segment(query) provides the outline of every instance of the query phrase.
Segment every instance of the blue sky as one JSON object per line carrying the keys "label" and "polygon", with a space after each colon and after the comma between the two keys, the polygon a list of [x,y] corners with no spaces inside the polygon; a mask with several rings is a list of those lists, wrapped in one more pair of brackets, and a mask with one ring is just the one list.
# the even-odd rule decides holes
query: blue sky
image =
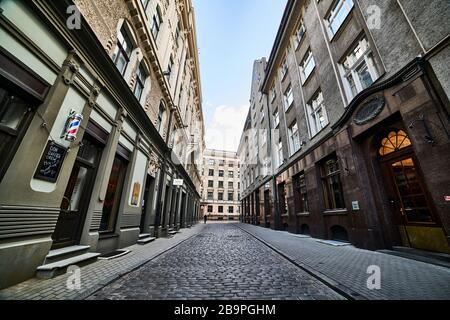
{"label": "blue sky", "polygon": [[207,148],[222,149],[236,151],[246,115],[248,110],[253,63],[256,59],[269,56],[281,19],[286,2],[285,0],[193,0],[195,11],[200,63]]}

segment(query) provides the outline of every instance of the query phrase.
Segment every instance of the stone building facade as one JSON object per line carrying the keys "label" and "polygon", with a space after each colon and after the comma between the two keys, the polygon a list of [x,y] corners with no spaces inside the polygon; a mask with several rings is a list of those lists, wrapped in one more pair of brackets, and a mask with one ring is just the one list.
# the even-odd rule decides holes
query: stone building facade
{"label": "stone building facade", "polygon": [[[261,82],[260,77],[253,78],[254,85],[265,97],[260,101],[252,91],[252,103],[256,103],[255,110],[271,120],[265,125],[254,120],[251,107],[238,152],[242,167],[260,167],[254,170],[242,170],[242,221],[325,239],[347,241],[361,248],[376,249],[403,246],[432,251],[450,253],[450,222],[448,213],[450,208],[450,177],[442,171],[450,161],[449,106],[449,56],[450,6],[448,1],[438,0],[429,2],[394,0],[379,2],[360,0],[290,0],[287,4],[279,30]],[[246,139],[250,131],[262,125],[267,135],[263,140],[271,143],[270,158],[258,155],[262,143],[256,139]],[[270,160],[272,165],[270,173],[263,169]],[[257,61],[254,72],[261,72]],[[246,158],[257,159],[244,164]]]}
{"label": "stone building facade", "polygon": [[240,210],[240,166],[239,161],[235,152],[207,149],[204,151],[202,195],[202,216],[207,216],[209,220],[239,220]]}
{"label": "stone building facade", "polygon": [[200,213],[201,161],[204,148],[204,129],[194,11],[190,0],[38,1],[2,0],[0,4],[0,155],[0,289],[34,276],[37,271],[50,277],[65,267],[67,257],[73,263],[83,262],[138,242],[146,243],[157,237],[166,236],[197,222]]}

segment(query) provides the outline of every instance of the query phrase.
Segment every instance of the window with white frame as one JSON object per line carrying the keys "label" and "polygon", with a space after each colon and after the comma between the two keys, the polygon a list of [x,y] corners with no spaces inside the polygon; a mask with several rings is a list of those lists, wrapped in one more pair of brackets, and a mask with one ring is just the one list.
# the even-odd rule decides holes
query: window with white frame
{"label": "window with white frame", "polygon": [[364,36],[355,47],[345,58],[340,65],[341,73],[345,84],[347,96],[350,100],[358,94],[358,93],[371,86],[378,77],[378,73],[376,69],[372,52],[369,43]]}
{"label": "window with white frame", "polygon": [[301,63],[300,64],[300,72],[302,84],[304,84],[311,74],[315,67],[315,62],[314,58],[310,49],[309,49],[305,55]]}
{"label": "window with white frame", "polygon": [[142,94],[144,90],[144,86],[147,75],[142,63],[141,63],[138,68],[136,76],[136,81],[134,91],[134,93],[136,97],[140,102],[142,95]]}
{"label": "window with white frame", "polygon": [[332,9],[326,19],[328,24],[328,32],[330,37],[333,37],[337,32],[354,6],[353,0],[337,0],[334,4]]}
{"label": "window with white frame", "polygon": [[282,165],[284,161],[283,152],[283,147],[282,140],[280,139],[277,145],[277,152],[278,166],[280,166]]}
{"label": "window with white frame", "polygon": [[301,20],[300,24],[296,32],[295,37],[295,45],[296,49],[298,48],[306,32],[306,28],[304,24],[303,20]]}
{"label": "window with white frame", "polygon": [[292,86],[293,85],[289,84],[287,89],[286,90],[284,94],[284,108],[286,112],[290,107],[292,104],[294,100],[293,95]]}
{"label": "window with white frame", "polygon": [[291,155],[295,154],[300,148],[300,143],[298,127],[296,120],[291,126],[290,126],[288,131],[289,133],[289,139]]}
{"label": "window with white frame", "polygon": [[155,40],[156,40],[159,34],[162,22],[163,22],[162,17],[161,10],[158,4],[156,8],[156,12],[153,16],[152,21],[151,32],[154,39]]}
{"label": "window with white frame", "polygon": [[274,120],[274,128],[277,128],[278,127],[280,122],[279,118],[279,114],[278,109],[274,112],[273,116]]}
{"label": "window with white frame", "polygon": [[310,123],[311,136],[315,135],[323,129],[328,123],[328,119],[326,111],[323,100],[323,94],[320,90],[311,101],[307,104],[308,114],[309,123]]}
{"label": "window with white frame", "polygon": [[283,62],[281,69],[281,78],[283,81],[286,76],[288,72],[288,66],[286,58]]}
{"label": "window with white frame", "polygon": [[123,76],[130,60],[131,54],[133,50],[133,45],[131,39],[126,29],[123,25],[117,37],[117,44],[115,50],[113,54],[112,59],[117,68]]}

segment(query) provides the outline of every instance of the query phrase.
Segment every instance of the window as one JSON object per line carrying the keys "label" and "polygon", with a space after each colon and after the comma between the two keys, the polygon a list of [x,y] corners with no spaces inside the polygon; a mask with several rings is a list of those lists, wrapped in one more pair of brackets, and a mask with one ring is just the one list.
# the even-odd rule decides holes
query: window
{"label": "window", "polygon": [[215,165],[215,160],[213,159],[209,159],[208,162],[209,165],[211,166]]}
{"label": "window", "polygon": [[283,81],[286,76],[288,72],[288,67],[287,60],[285,59],[281,67],[281,78]]}
{"label": "window", "polygon": [[219,177],[224,177],[224,170],[219,170]]}
{"label": "window", "polygon": [[276,110],[273,115],[274,121],[274,128],[277,128],[278,127],[280,122],[279,118],[279,114],[278,110]]}
{"label": "window", "polygon": [[133,48],[132,43],[129,36],[127,31],[123,25],[118,35],[116,48],[113,54],[112,59],[117,68],[122,75],[124,75],[128,64],[130,60],[131,55]]}
{"label": "window", "polygon": [[213,192],[208,192],[207,197],[208,200],[213,200]]}
{"label": "window", "polygon": [[298,48],[305,34],[306,30],[303,20],[301,20],[300,25],[295,35],[295,43],[296,49]]}
{"label": "window", "polygon": [[234,164],[233,163],[229,163],[228,166],[229,168],[233,168],[234,166]]}
{"label": "window", "polygon": [[270,90],[270,99],[272,103],[273,103],[276,97],[276,91],[274,87]]}
{"label": "window", "polygon": [[175,39],[178,40],[180,36],[180,28],[181,30],[180,26],[180,22],[178,22],[177,25],[175,33]]}
{"label": "window", "polygon": [[284,108],[286,112],[289,109],[293,102],[293,96],[292,87],[290,83],[284,94]]}
{"label": "window", "polygon": [[157,39],[160,29],[162,22],[163,22],[161,12],[159,5],[157,5],[156,12],[156,13],[157,14],[153,15],[152,22],[151,32],[154,39],[155,40]]}
{"label": "window", "polygon": [[113,232],[115,228],[117,217],[118,215],[121,197],[125,176],[127,168],[127,163],[124,159],[117,155],[116,154],[113,164],[110,175],[104,203],[102,213],[99,231],[102,232]]}
{"label": "window", "polygon": [[398,132],[394,131],[390,132],[387,137],[384,138],[381,143],[381,147],[379,151],[380,155],[383,156],[393,153],[397,151],[408,147],[412,145],[410,140],[408,136],[403,130],[399,130]]}
{"label": "window", "polygon": [[347,95],[350,100],[360,92],[372,85],[374,81],[378,78],[378,74],[375,65],[372,52],[371,52],[369,44],[365,37],[360,40],[356,46],[345,58],[340,66],[341,73],[345,83]]}
{"label": "window", "polygon": [[234,200],[234,196],[232,192],[231,192],[229,193],[228,194],[228,201],[233,201]]}
{"label": "window", "polygon": [[167,75],[169,78],[170,80],[170,76],[171,77],[174,64],[173,56],[171,54],[169,61],[169,63],[167,69]]}
{"label": "window", "polygon": [[312,99],[310,103],[307,104],[309,122],[310,124],[311,136],[315,135],[319,132],[328,124],[328,120],[326,112],[323,101],[323,95],[320,90],[319,93]]}
{"label": "window", "polygon": [[233,212],[234,214],[234,207],[233,206],[229,206],[228,209],[228,213],[232,214]]}
{"label": "window", "polygon": [[218,211],[219,213],[223,213],[223,206],[218,206]]}
{"label": "window", "polygon": [[261,108],[260,115],[261,113],[260,119],[261,124],[264,120],[265,116],[265,115],[262,109]]}
{"label": "window", "polygon": [[277,149],[278,163],[280,167],[282,165],[284,161],[283,152],[283,147],[282,140],[280,139],[277,145]]}
{"label": "window", "polygon": [[224,166],[225,165],[225,161],[223,160],[219,160],[219,166]]}
{"label": "window", "polygon": [[222,181],[218,181],[218,187],[220,188],[224,188],[224,182]]}
{"label": "window", "polygon": [[214,176],[214,170],[213,169],[209,169],[209,176]]}
{"label": "window", "polygon": [[150,0],[141,0],[141,3],[144,9],[146,10]]}
{"label": "window", "polygon": [[233,187],[233,182],[229,181],[231,182],[228,182],[228,187],[229,189],[233,189],[234,185]]}
{"label": "window", "polygon": [[157,128],[159,132],[161,132],[164,116],[165,110],[165,108],[162,102],[159,107],[159,109],[157,121]]}
{"label": "window", "polygon": [[[0,181],[2,176],[11,162],[15,150],[23,135],[21,133],[29,124],[34,113],[34,106],[28,103],[18,96],[13,93],[13,92],[6,89],[0,88],[0,167]],[[6,83],[2,82],[1,86],[6,85]]]}
{"label": "window", "polygon": [[228,177],[230,178],[234,178],[234,172],[233,171],[229,171],[228,173]]}
{"label": "window", "polygon": [[344,209],[345,207],[341,182],[340,177],[340,172],[339,163],[337,157],[333,157],[324,163],[321,168],[321,176],[323,188],[325,204],[325,208],[328,210],[339,209]]}
{"label": "window", "polygon": [[297,122],[295,121],[289,128],[288,130],[289,134],[289,141],[290,145],[291,155],[295,154],[300,148],[300,142],[298,128]]}
{"label": "window", "polygon": [[310,49],[309,49],[305,56],[300,64],[300,71],[302,84],[304,84],[311,74],[315,67],[315,62],[314,58]]}
{"label": "window", "polygon": [[147,77],[147,75],[142,65],[143,64],[140,64],[137,71],[135,88],[134,89],[134,93],[137,99],[140,101],[141,99],[144,88],[145,80]]}
{"label": "window", "polygon": [[207,209],[208,213],[212,213],[213,211],[213,206],[212,205],[208,205]]}
{"label": "window", "polygon": [[349,14],[354,5],[353,0],[338,0],[334,5],[331,11],[326,20],[328,24],[328,31],[331,39],[337,32]]}
{"label": "window", "polygon": [[218,200],[222,200],[223,202],[223,192],[219,192],[218,195]]}
{"label": "window", "polygon": [[214,184],[214,181],[212,180],[208,180],[208,186],[209,188],[213,188]]}
{"label": "window", "polygon": [[309,211],[308,206],[307,194],[306,183],[305,175],[303,173],[293,178],[294,188],[295,201],[296,209],[297,213],[305,213]]}

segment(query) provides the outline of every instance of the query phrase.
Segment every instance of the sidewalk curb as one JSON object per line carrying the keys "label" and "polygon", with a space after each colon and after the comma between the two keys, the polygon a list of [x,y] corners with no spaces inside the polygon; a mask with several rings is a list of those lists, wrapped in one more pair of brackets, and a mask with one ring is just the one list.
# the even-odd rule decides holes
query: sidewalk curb
{"label": "sidewalk curb", "polygon": [[287,254],[272,245],[266,241],[247,230],[238,225],[235,226],[250,235],[292,263],[307,273],[349,300],[369,300],[368,298],[360,294],[320,272],[300,262],[298,262]]}
{"label": "sidewalk curb", "polygon": [[142,267],[146,264],[150,262],[164,254],[165,254],[174,249],[180,245],[194,238],[201,233],[196,233],[166,249],[156,254],[152,257],[143,261],[132,267],[124,270],[112,276],[101,281],[91,288],[70,299],[71,300],[85,300],[99,291],[113,282],[134,271]]}

